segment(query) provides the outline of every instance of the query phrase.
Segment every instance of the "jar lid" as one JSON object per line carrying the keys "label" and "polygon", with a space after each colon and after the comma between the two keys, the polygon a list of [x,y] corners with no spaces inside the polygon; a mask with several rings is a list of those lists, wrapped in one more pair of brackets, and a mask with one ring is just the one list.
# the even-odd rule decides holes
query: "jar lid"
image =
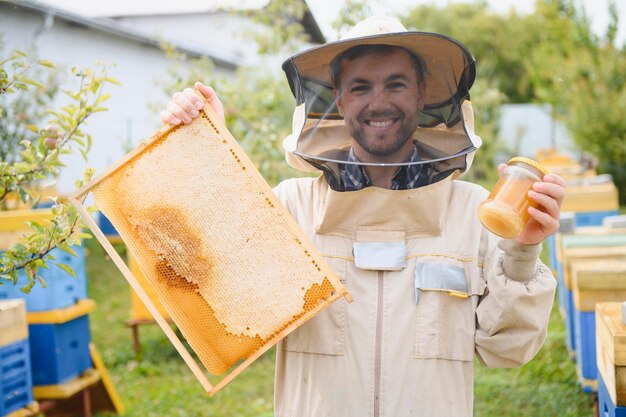
{"label": "jar lid", "polygon": [[519,162],[527,164],[541,172],[543,176],[544,175],[548,174],[549,172],[544,166],[533,160],[528,158],[522,157],[514,157],[510,159],[509,164],[516,162]]}

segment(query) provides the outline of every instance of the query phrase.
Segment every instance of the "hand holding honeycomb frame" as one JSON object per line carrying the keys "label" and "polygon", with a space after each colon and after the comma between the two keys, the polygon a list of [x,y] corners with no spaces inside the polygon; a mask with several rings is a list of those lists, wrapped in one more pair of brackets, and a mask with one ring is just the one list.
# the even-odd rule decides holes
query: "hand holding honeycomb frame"
{"label": "hand holding honeycomb frame", "polygon": [[[311,244],[209,105],[205,104],[201,114],[191,124],[164,128],[141,144],[113,167],[78,191],[71,199],[85,221],[209,394],[213,395],[257,358],[293,330],[342,296],[350,302],[350,296],[329,267]],[[90,216],[80,201],[90,193],[94,196],[95,204],[111,221],[139,265],[149,284],[205,368],[214,376],[230,372],[213,387],[201,369],[158,311],[149,297]]]}

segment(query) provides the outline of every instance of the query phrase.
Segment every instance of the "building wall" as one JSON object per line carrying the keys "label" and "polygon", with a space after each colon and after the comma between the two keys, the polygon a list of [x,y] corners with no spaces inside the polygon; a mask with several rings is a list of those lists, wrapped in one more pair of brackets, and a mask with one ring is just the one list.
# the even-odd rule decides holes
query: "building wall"
{"label": "building wall", "polygon": [[536,104],[508,104],[501,107],[500,128],[500,136],[508,150],[499,156],[501,162],[506,162],[512,156],[522,156],[534,158],[538,149],[552,148],[556,144],[556,149],[561,153],[570,156],[576,160],[579,156],[580,152],[574,144],[566,127],[563,123],[552,119],[548,107]]}
{"label": "building wall", "polygon": [[[168,99],[157,82],[166,79],[166,71],[172,64],[157,47],[118,35],[80,26],[56,17],[46,25],[46,16],[42,12],[16,8],[8,3],[0,2],[0,31],[4,43],[3,56],[7,55],[14,49],[20,49],[32,56],[50,60],[65,68],[64,88],[77,88],[77,79],[73,79],[70,72],[71,67],[93,67],[96,61],[114,63],[115,67],[110,70],[110,75],[120,81],[122,86],[107,86],[105,91],[111,94],[111,98],[103,104],[110,111],[95,114],[88,120],[84,130],[92,135],[94,140],[87,165],[78,153],[69,156],[63,160],[67,166],[58,180],[57,187],[61,193],[69,193],[74,189],[73,182],[81,177],[86,166],[95,167],[97,173],[103,171],[121,157],[132,146],[149,137],[160,125],[159,115],[148,107],[149,103],[161,102],[163,107]],[[225,76],[233,71],[228,69],[217,67]],[[68,102],[62,96],[58,106]]]}
{"label": "building wall", "polygon": [[294,53],[310,48],[315,45],[308,42],[298,42],[294,50],[283,50],[273,55],[259,55],[258,46],[255,40],[255,34],[267,33],[269,29],[253,22],[247,17],[226,11],[217,11],[170,15],[146,15],[122,17],[115,18],[115,20],[129,26],[138,28],[156,38],[176,39],[177,43],[191,48],[210,51],[220,57],[237,62],[244,66],[251,66],[261,68],[282,77],[281,64]]}
{"label": "building wall", "polygon": [[219,55],[232,60],[244,60],[244,64],[251,65],[255,64],[258,57],[256,45],[250,38],[245,36],[244,32],[251,29],[249,19],[227,12],[214,12],[210,13],[179,14],[175,15],[146,15],[115,18],[116,21],[136,27],[157,38],[177,39],[178,42],[186,45],[209,49]]}

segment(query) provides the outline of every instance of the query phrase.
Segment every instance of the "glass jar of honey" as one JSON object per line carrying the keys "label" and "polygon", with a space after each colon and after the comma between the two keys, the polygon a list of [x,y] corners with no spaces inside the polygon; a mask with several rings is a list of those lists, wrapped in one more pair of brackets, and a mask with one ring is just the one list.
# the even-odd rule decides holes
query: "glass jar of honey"
{"label": "glass jar of honey", "polygon": [[485,201],[481,203],[478,209],[478,215],[481,222],[488,230],[503,238],[515,238],[521,233],[529,218],[528,208],[532,206],[536,208],[538,204],[529,198],[528,193],[532,188],[533,183],[541,180],[548,171],[540,164],[530,159],[521,157],[515,157],[510,160],[501,177]]}

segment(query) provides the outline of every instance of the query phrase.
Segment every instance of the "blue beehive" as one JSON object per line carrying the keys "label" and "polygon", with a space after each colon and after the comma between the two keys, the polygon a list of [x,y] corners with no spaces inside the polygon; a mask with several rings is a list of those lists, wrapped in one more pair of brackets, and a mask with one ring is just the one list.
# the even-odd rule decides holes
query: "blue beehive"
{"label": "blue beehive", "polygon": [[119,234],[111,222],[102,212],[98,212],[98,225],[102,232],[106,235],[119,235]]}
{"label": "blue beehive", "polygon": [[598,413],[599,417],[626,417],[626,407],[616,406],[613,402],[609,394],[606,386],[601,376],[598,376]]}
{"label": "blue beehive", "polygon": [[55,265],[50,264],[48,269],[40,268],[38,272],[46,282],[48,287],[44,288],[37,283],[27,295],[19,289],[26,284],[27,279],[22,270],[17,285],[6,285],[0,286],[0,299],[23,298],[26,302],[26,311],[46,311],[70,306],[87,296],[85,253],[85,246],[73,246],[72,248],[79,256],[73,256],[57,248],[50,252],[56,257],[56,262],[68,265],[75,271],[76,277],[71,276],[63,270]]}
{"label": "blue beehive", "polygon": [[577,338],[575,326],[575,309],[571,278],[571,265],[574,260],[585,258],[626,258],[626,234],[614,233],[616,234],[586,234],[564,235],[560,235],[560,245],[562,257],[558,276],[559,298],[565,320],[566,344],[570,354],[577,355],[580,353],[576,342]]}
{"label": "blue beehive", "polygon": [[32,383],[28,339],[23,339],[4,346],[0,347],[0,415],[5,415],[24,407],[33,401],[33,388]]}
{"label": "blue beehive", "polygon": [[90,332],[88,315],[95,307],[93,300],[82,300],[76,305],[63,309],[47,312],[29,313],[28,317],[29,325],[33,385],[53,385],[61,383],[76,377],[92,366],[89,348],[90,338]]}
{"label": "blue beehive", "polygon": [[584,226],[598,226],[603,224],[603,219],[608,216],[613,216],[619,214],[619,210],[610,210],[606,211],[599,211],[577,212],[575,214],[575,222],[577,227]]}
{"label": "blue beehive", "polygon": [[564,286],[565,290],[565,312],[566,310],[565,319],[565,327],[566,347],[570,356],[575,358],[577,350],[577,346],[576,345],[577,341],[575,329],[574,303],[573,298],[573,292]]}
{"label": "blue beehive", "polygon": [[581,311],[575,307],[573,312],[574,320],[574,330],[576,341],[576,364],[578,377],[582,387],[585,392],[594,392],[598,374],[598,370],[596,362],[596,342],[595,337],[596,333],[595,312],[591,311]]}
{"label": "blue beehive", "polygon": [[122,241],[118,231],[116,230],[114,226],[111,222],[102,212],[98,212],[98,216],[97,219],[98,223],[98,227],[100,228],[103,233],[111,243],[121,243]]}
{"label": "blue beehive", "polygon": [[557,245],[556,239],[556,235],[554,234],[549,236],[546,240],[548,251],[549,261],[551,269],[556,270],[558,269]]}
{"label": "blue beehive", "polygon": [[596,344],[596,305],[600,302],[615,302],[626,299],[626,282],[624,278],[626,274],[626,261],[618,259],[603,259],[577,262],[572,266],[572,274],[574,298],[574,313],[575,321],[577,369],[581,383],[587,391],[591,390],[596,383],[598,375]]}

